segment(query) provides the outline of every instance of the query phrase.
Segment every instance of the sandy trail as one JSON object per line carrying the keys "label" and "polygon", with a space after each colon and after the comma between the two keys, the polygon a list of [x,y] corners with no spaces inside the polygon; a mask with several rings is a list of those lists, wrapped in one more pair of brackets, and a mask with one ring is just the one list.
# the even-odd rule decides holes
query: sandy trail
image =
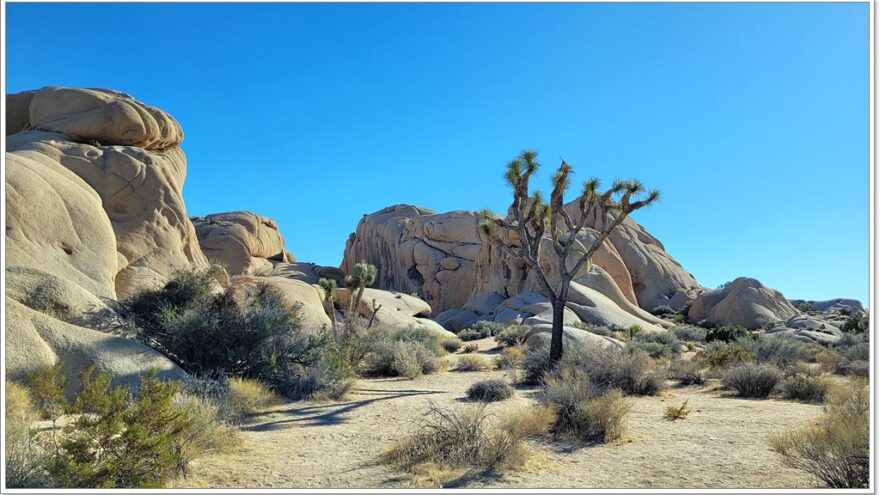
{"label": "sandy trail", "polygon": [[[749,400],[727,397],[710,385],[671,389],[664,397],[635,397],[628,419],[627,443],[576,448],[545,442],[534,442],[531,446],[545,458],[536,469],[468,480],[467,487],[550,488],[799,488],[816,487],[809,475],[782,465],[781,458],[767,447],[767,436],[821,413],[821,406],[774,400]],[[323,403],[305,402],[285,404],[252,419],[243,427],[244,448],[237,452],[211,456],[192,462],[190,476],[175,483],[179,487],[282,488],[388,488],[412,486],[411,476],[375,463],[376,455],[409,431],[432,402],[443,407],[466,407],[463,398],[468,387],[478,380],[506,377],[504,371],[464,372],[447,371],[414,379],[361,379],[348,401]],[[514,399],[488,405],[490,412],[533,404],[534,389],[518,389]],[[678,405],[686,398],[692,411],[686,420],[670,421],[663,417],[667,405]],[[486,340],[479,342],[484,355],[493,344]]]}

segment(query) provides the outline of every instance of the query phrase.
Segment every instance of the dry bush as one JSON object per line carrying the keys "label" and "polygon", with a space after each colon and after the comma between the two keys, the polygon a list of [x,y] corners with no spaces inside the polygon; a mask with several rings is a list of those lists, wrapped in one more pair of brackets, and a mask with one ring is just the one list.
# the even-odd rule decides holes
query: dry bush
{"label": "dry bush", "polygon": [[820,376],[813,376],[806,374],[797,373],[783,380],[780,388],[783,398],[798,401],[812,403],[819,403],[823,402],[830,386],[830,379]]}
{"label": "dry bush", "polygon": [[870,449],[869,430],[869,391],[865,382],[853,380],[846,386],[834,387],[829,391],[824,416],[814,424],[782,433],[771,437],[770,444],[773,449],[784,457],[787,464],[810,473],[830,488],[867,488],[869,484],[870,465],[869,458]]}
{"label": "dry bush", "polygon": [[744,363],[731,368],[723,375],[722,382],[726,387],[736,391],[739,396],[753,398],[767,398],[782,378],[782,372],[774,366],[770,365],[760,365],[749,363]]}
{"label": "dry bush", "polygon": [[566,351],[556,369],[577,369],[583,371],[600,390],[619,389],[627,395],[653,395],[663,389],[665,379],[664,374],[656,365],[653,359],[646,353],[638,350],[632,351],[616,348],[603,348],[592,346],[570,346]]}
{"label": "dry bush", "polygon": [[177,447],[180,453],[181,461],[181,472],[186,474],[187,466],[191,461],[207,454],[227,452],[236,448],[241,444],[241,438],[237,429],[222,420],[217,405],[212,402],[190,394],[180,394],[175,399],[175,404],[179,409],[189,411],[189,426],[182,434]]}
{"label": "dry bush", "polygon": [[446,352],[451,353],[457,352],[461,348],[463,344],[461,340],[457,338],[449,338],[451,339],[446,339],[441,342],[442,347]]}
{"label": "dry bush", "polygon": [[449,470],[460,469],[483,471],[516,468],[524,462],[527,452],[523,441],[528,437],[546,432],[549,422],[547,410],[539,408],[509,414],[496,422],[485,410],[485,406],[471,406],[457,411],[442,409],[433,404],[414,433],[400,440],[378,457],[380,462],[411,471],[430,465]]}
{"label": "dry bush", "polygon": [[531,328],[526,325],[510,325],[495,335],[495,341],[500,345],[505,347],[510,346],[522,345],[525,341],[528,334]]}
{"label": "dry bush", "polygon": [[672,420],[685,419],[691,411],[687,407],[688,401],[687,399],[679,406],[668,406],[665,411],[665,417]]}
{"label": "dry bush", "polygon": [[545,376],[542,402],[554,407],[556,415],[552,430],[555,437],[564,439],[588,442],[610,442],[619,438],[623,430],[625,416],[631,408],[629,402],[625,400],[621,391],[616,389],[604,390],[593,382],[584,370],[573,368],[560,368]]}
{"label": "dry bush", "polygon": [[715,368],[724,368],[744,362],[749,362],[754,359],[754,355],[747,350],[741,343],[733,342],[713,341],[706,345],[703,352],[703,359],[708,366]]}
{"label": "dry bush", "polygon": [[460,358],[456,367],[457,371],[469,372],[478,371],[485,371],[489,369],[489,364],[484,357],[477,355],[465,355]]}
{"label": "dry bush", "polygon": [[5,384],[6,403],[5,408],[5,425],[6,429],[5,446],[6,451],[5,466],[6,487],[11,488],[40,488],[49,486],[48,477],[43,467],[49,457],[49,452],[45,445],[39,441],[37,432],[33,427],[34,422],[40,419],[39,415],[34,406],[30,393],[26,388],[8,380]]}
{"label": "dry bush", "polygon": [[479,350],[479,346],[474,343],[470,343],[463,346],[462,353],[468,354],[476,352]]}
{"label": "dry bush", "polygon": [[502,401],[513,397],[514,391],[512,387],[502,380],[496,379],[490,379],[481,381],[475,383],[468,389],[467,394],[468,398],[475,401],[488,402]]}
{"label": "dry bush", "polygon": [[258,380],[235,377],[229,380],[229,395],[232,409],[242,416],[247,416],[256,414],[274,405],[278,404],[279,398],[264,384]]}
{"label": "dry bush", "polygon": [[440,369],[440,363],[436,355],[422,343],[414,340],[401,340],[397,341],[387,341],[376,345],[374,349],[367,355],[362,365],[364,374],[378,376],[404,376],[410,378],[414,378],[424,373],[431,373]]}
{"label": "dry bush", "polygon": [[508,369],[515,370],[519,365],[523,357],[524,352],[522,346],[513,346],[509,347],[506,347],[502,350],[501,354],[496,357],[495,362],[495,367],[498,369]]}
{"label": "dry bush", "polygon": [[688,361],[679,359],[671,362],[667,370],[667,374],[668,378],[679,381],[681,385],[704,384],[706,379],[705,373],[701,363],[693,361]]}

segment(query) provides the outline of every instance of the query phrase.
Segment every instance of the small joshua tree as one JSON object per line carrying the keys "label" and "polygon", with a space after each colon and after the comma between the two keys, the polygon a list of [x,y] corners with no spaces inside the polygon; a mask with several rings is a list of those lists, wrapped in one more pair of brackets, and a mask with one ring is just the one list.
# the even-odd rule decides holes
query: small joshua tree
{"label": "small joshua tree", "polygon": [[346,276],[344,280],[344,286],[350,290],[349,306],[348,310],[350,316],[356,313],[366,287],[370,286],[375,282],[377,274],[377,268],[373,265],[363,261],[355,265],[354,274]]}
{"label": "small joshua tree", "polygon": [[[563,160],[552,181],[553,188],[549,203],[545,203],[539,191],[529,196],[529,180],[541,165],[536,161],[537,153],[533,151],[525,151],[508,164],[504,177],[513,190],[513,200],[506,218],[500,218],[486,209],[481,212],[480,228],[492,243],[498,246],[505,256],[522,259],[531,271],[537,274],[537,279],[550,300],[553,310],[553,319],[550,352],[551,367],[561,359],[563,351],[563,317],[571,281],[578,272],[592,257],[617,226],[621,224],[630,213],[658,201],[660,194],[657,190],[646,191],[641,183],[635,180],[617,181],[604,193],[599,192],[600,181],[594,177],[586,181],[576,203],[579,218],[574,219],[564,207],[563,198],[573,172],[572,167]],[[558,262],[559,283],[554,285],[550,281],[540,261],[549,255],[541,249],[541,240],[548,235]],[[596,233],[589,242],[581,233],[590,217],[596,218]],[[582,247],[583,253],[573,253],[576,246]]]}
{"label": "small joshua tree", "polygon": [[335,315],[334,302],[336,299],[336,279],[319,278],[319,286],[324,290],[325,299],[324,297],[325,310],[330,318],[332,327],[334,334],[336,333],[336,320]]}

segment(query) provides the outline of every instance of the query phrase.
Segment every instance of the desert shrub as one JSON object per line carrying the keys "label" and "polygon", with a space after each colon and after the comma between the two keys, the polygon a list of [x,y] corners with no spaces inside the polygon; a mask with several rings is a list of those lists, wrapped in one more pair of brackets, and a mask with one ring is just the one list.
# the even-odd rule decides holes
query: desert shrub
{"label": "desert shrub", "polygon": [[691,410],[687,407],[688,401],[687,399],[679,406],[668,406],[665,410],[665,417],[672,420],[682,419],[686,419]]}
{"label": "desert shrub", "polygon": [[363,365],[363,370],[367,375],[382,376],[402,376],[413,378],[424,373],[433,373],[441,367],[437,356],[420,342],[416,341],[399,340],[385,342],[378,345],[366,356]]}
{"label": "desert shrub", "polygon": [[506,328],[504,324],[496,322],[482,320],[475,323],[472,327],[472,329],[478,332],[484,338],[494,336],[501,332]]}
{"label": "desert shrub", "polygon": [[430,464],[446,469],[497,470],[516,467],[524,462],[526,449],[524,442],[525,438],[545,432],[549,422],[544,409],[509,415],[495,423],[483,406],[473,406],[456,411],[442,409],[433,405],[415,432],[397,442],[379,456],[379,462],[405,469],[412,469],[421,465]]}
{"label": "desert shrub", "polygon": [[389,339],[393,341],[412,342],[418,343],[435,355],[439,357],[444,356],[447,352],[444,345],[448,338],[436,332],[423,328],[413,327],[401,328],[390,330]]}
{"label": "desert shrub", "polygon": [[480,333],[472,329],[465,329],[461,331],[457,334],[459,339],[466,342],[470,341],[477,340],[484,338]]}
{"label": "desert shrub", "polygon": [[869,405],[869,393],[866,384],[853,382],[845,387],[834,387],[829,391],[824,414],[818,423],[772,436],[769,443],[775,451],[783,456],[787,464],[811,474],[830,488],[865,488],[869,487],[870,469]]}
{"label": "desert shrub", "polygon": [[463,346],[462,353],[467,354],[473,353],[479,351],[479,346],[474,343],[470,343]]}
{"label": "desert shrub", "polygon": [[175,396],[173,403],[175,407],[188,412],[188,420],[187,428],[180,433],[180,437],[176,442],[175,448],[179,453],[180,458],[178,464],[179,469],[184,475],[190,462],[209,453],[217,453],[226,452],[239,446],[241,439],[237,429],[229,423],[225,422],[217,405],[194,395],[182,393]]}
{"label": "desert shrub", "polygon": [[672,318],[672,320],[676,323],[683,324],[687,322],[687,317],[685,313],[675,313]]}
{"label": "desert shrub", "polygon": [[630,395],[653,395],[664,388],[664,382],[665,378],[649,355],[639,350],[632,352],[625,349],[615,348],[601,348],[596,346],[570,345],[558,364],[557,369],[575,369],[583,371],[600,390],[620,389],[624,393]]}
{"label": "desert shrub", "polygon": [[628,342],[626,347],[630,352],[641,351],[647,353],[651,358],[658,359],[668,359],[674,356],[674,354],[668,346],[658,342],[635,341],[633,342]]}
{"label": "desert shrub", "polygon": [[840,328],[842,331],[850,333],[867,333],[869,326],[869,319],[867,315],[863,313],[858,312],[848,316]]}
{"label": "desert shrub", "polygon": [[66,378],[61,372],[62,363],[60,361],[53,365],[41,367],[29,375],[29,392],[31,401],[42,419],[50,419],[54,421],[68,410],[69,404],[63,390],[66,385]]}
{"label": "desert shrub", "polygon": [[44,466],[49,459],[50,452],[46,445],[38,439],[38,434],[32,424],[40,419],[40,414],[35,408],[29,391],[24,387],[8,380],[5,384],[5,425],[6,429],[5,446],[5,479],[7,488],[42,488],[50,485]]}
{"label": "desert shrub", "polygon": [[522,346],[514,346],[510,347],[506,347],[502,349],[501,354],[496,357],[495,366],[498,369],[509,369],[514,370],[519,366],[524,354]]}
{"label": "desert shrub", "polygon": [[496,379],[479,381],[475,383],[468,389],[467,394],[468,398],[475,401],[488,402],[502,401],[512,397],[514,392],[512,387],[502,380]]}
{"label": "desert shrub", "polygon": [[530,330],[530,327],[523,325],[510,325],[497,333],[494,338],[497,343],[502,346],[509,346],[522,345],[525,341],[527,335]]}
{"label": "desert shrub", "polygon": [[447,339],[442,341],[442,345],[445,351],[451,353],[457,352],[461,348],[463,344],[461,340],[456,338],[457,339]]}
{"label": "desert shrub", "polygon": [[843,358],[848,361],[870,361],[870,344],[867,342],[859,342],[847,347],[843,348],[840,353]]}
{"label": "desert shrub", "polygon": [[783,380],[780,389],[783,398],[797,401],[813,403],[819,403],[823,402],[830,385],[829,379],[819,376],[812,376],[805,374],[798,373]]}
{"label": "desert shrub", "polygon": [[808,302],[804,301],[803,301],[799,303],[797,307],[799,311],[806,312],[811,312],[815,311],[813,305]]}
{"label": "desert shrub", "polygon": [[759,398],[766,398],[773,391],[777,384],[782,378],[782,374],[780,370],[774,366],[765,364],[760,365],[749,363],[743,363],[730,368],[723,376],[722,381],[725,387],[736,391],[738,395],[742,397]]}
{"label": "desert shrub", "polygon": [[589,332],[598,335],[608,337],[614,337],[614,330],[606,326],[602,326],[584,322],[576,322],[572,325],[575,327]]}
{"label": "desert shrub", "polygon": [[667,305],[660,305],[651,310],[651,314],[658,316],[671,315],[677,312]]}
{"label": "desert shrub", "polygon": [[[313,379],[318,376],[327,377],[329,368],[326,354],[338,353],[326,335],[312,335],[302,330],[299,306],[290,304],[281,292],[267,285],[215,293],[214,272],[179,273],[162,288],[144,291],[118,304],[120,313],[132,328],[137,339],[157,349],[189,372],[201,373],[212,370],[222,370],[229,375],[259,379],[281,393],[299,389],[304,379],[311,379],[313,384],[320,385]],[[333,369],[340,375],[351,374],[350,367],[338,366]],[[323,370],[308,370],[321,365]]]}
{"label": "desert shrub", "polygon": [[699,326],[678,324],[671,329],[672,333],[679,339],[683,341],[694,342],[705,342],[707,334],[707,330]]}
{"label": "desert shrub", "polygon": [[646,352],[653,358],[659,358],[668,359],[680,354],[682,344],[673,332],[652,332],[651,333],[641,332],[635,335],[635,340],[627,344],[630,349],[639,349]]}
{"label": "desert shrub", "polygon": [[753,356],[756,362],[772,364],[779,367],[784,368],[800,361],[811,361],[813,357],[809,350],[809,346],[805,344],[784,336],[770,335],[757,338],[737,338],[736,343],[742,346],[747,352]]}
{"label": "desert shrub", "polygon": [[671,362],[667,370],[667,377],[671,379],[679,381],[683,385],[701,384],[705,383],[706,377],[703,367],[699,362],[691,361],[687,361],[679,359]]}
{"label": "desert shrub", "polygon": [[812,357],[811,362],[816,362],[820,364],[825,371],[833,371],[837,366],[837,365],[842,359],[841,355],[837,352],[820,345],[814,345],[808,345],[808,351]]}
{"label": "desert shrub", "polygon": [[842,361],[836,365],[835,373],[840,375],[847,376],[869,377],[871,367],[869,361]]}
{"label": "desert shrub", "polygon": [[739,343],[733,342],[713,341],[705,346],[702,359],[710,366],[714,368],[725,368],[738,363],[749,362],[754,359],[754,355]]}
{"label": "desert shrub", "polygon": [[455,369],[458,371],[468,372],[477,371],[485,371],[489,369],[489,366],[486,360],[482,356],[476,355],[465,355],[460,358]]}
{"label": "desert shrub", "polygon": [[525,352],[522,358],[521,363],[523,370],[521,381],[523,384],[532,385],[538,384],[542,381],[545,374],[550,369],[549,362],[549,346],[543,346]]}
{"label": "desert shrub", "polygon": [[746,328],[735,325],[723,325],[708,329],[706,334],[705,341],[708,342],[716,341],[729,342],[745,337],[749,337],[751,334]]}
{"label": "desert shrub", "polygon": [[234,377],[229,380],[229,387],[231,406],[236,412],[242,416],[247,416],[256,414],[278,403],[278,397],[264,384],[257,380]]}
{"label": "desert shrub", "polygon": [[[168,479],[185,472],[188,461],[200,455],[197,446],[203,447],[210,442],[193,427],[204,418],[188,407],[175,404],[175,396],[181,388],[177,382],[161,382],[154,371],[143,374],[136,395],[122,387],[111,387],[109,376],[105,373],[94,374],[92,367],[81,374],[82,389],[73,405],[72,411],[82,413],[73,424],[66,426],[58,444],[58,451],[47,467],[54,485],[70,488],[115,488],[162,487]],[[203,431],[215,430],[212,420],[210,426]]]}
{"label": "desert shrub", "polygon": [[541,400],[555,409],[555,419],[551,430],[556,438],[588,442],[608,442],[618,439],[622,433],[625,415],[631,407],[619,390],[604,390],[595,384],[583,369],[560,367],[547,375],[544,381]]}

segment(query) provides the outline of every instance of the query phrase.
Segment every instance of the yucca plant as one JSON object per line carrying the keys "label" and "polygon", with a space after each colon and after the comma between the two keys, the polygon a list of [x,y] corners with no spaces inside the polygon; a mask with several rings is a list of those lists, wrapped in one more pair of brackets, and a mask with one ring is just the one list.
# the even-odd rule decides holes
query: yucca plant
{"label": "yucca plant", "polygon": [[348,310],[350,314],[354,314],[359,307],[365,288],[375,283],[377,272],[377,268],[373,265],[363,261],[356,264],[354,273],[345,277],[344,282],[345,287],[351,291]]}
{"label": "yucca plant", "polygon": [[[513,190],[513,200],[507,217],[502,218],[487,210],[482,211],[479,226],[482,233],[508,257],[519,258],[536,274],[545,293],[549,296],[553,311],[553,320],[549,360],[552,365],[558,362],[563,352],[563,317],[571,281],[578,272],[592,257],[613,231],[632,212],[656,202],[661,195],[657,190],[646,191],[643,185],[635,180],[617,181],[604,193],[599,192],[600,182],[595,177],[585,182],[576,203],[576,212],[574,216],[564,208],[563,197],[570,184],[573,168],[563,160],[552,180],[553,188],[549,203],[545,202],[539,191],[529,194],[529,183],[532,176],[540,167],[536,151],[526,150],[508,164],[503,177]],[[548,277],[551,263],[546,263],[548,254],[541,251],[541,240],[545,235],[551,238],[560,279],[558,285],[551,284]],[[590,218],[597,233],[588,241],[581,234]],[[583,248],[583,253],[572,252],[577,245]]]}
{"label": "yucca plant", "polygon": [[325,310],[330,318],[334,336],[336,338],[336,322],[334,304],[336,297],[336,289],[337,285],[335,279],[319,278],[319,286],[324,290],[324,300]]}

